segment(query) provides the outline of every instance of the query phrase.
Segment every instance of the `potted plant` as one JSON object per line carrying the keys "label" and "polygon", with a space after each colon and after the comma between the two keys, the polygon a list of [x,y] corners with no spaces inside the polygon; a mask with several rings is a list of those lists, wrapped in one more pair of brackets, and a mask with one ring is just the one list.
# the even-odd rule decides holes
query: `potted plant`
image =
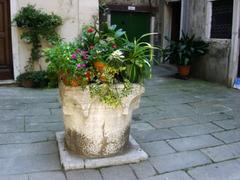
{"label": "potted plant", "polygon": [[23,73],[17,77],[17,83],[21,86],[27,88],[32,88],[33,86],[33,76],[32,72],[25,72],[27,73]]}
{"label": "potted plant", "polygon": [[196,58],[197,57],[205,55],[208,51],[209,44],[200,39],[196,39],[194,35],[190,37],[189,35],[183,33],[181,39],[177,41],[169,41],[170,43],[163,51],[163,57],[164,61],[169,61],[177,65],[179,74],[181,77],[185,77],[189,75],[191,66],[193,62]]}
{"label": "potted plant", "polygon": [[23,73],[17,77],[17,83],[21,86],[27,88],[44,88],[48,86],[49,80],[48,73],[45,71],[36,71],[32,72],[29,72]]}
{"label": "potted plant", "polygon": [[84,27],[81,37],[76,41],[72,43],[67,43],[61,42],[53,48],[45,50],[45,54],[49,63],[48,71],[57,73],[60,81],[59,86],[60,94],[63,108],[65,132],[65,144],[67,149],[80,155],[88,157],[104,157],[114,155],[123,151],[128,144],[131,119],[133,110],[138,108],[141,96],[144,92],[143,81],[151,76],[151,64],[153,51],[153,47],[149,44],[141,41],[144,36],[134,42],[130,42],[127,38],[124,31],[116,29],[116,26],[110,26],[104,25],[101,31],[97,29],[96,25]]}

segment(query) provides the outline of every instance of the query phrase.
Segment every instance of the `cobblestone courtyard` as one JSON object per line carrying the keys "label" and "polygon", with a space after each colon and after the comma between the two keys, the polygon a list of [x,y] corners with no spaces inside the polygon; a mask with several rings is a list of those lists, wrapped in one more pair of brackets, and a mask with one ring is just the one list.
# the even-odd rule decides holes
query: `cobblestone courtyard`
{"label": "cobblestone courtyard", "polygon": [[192,179],[201,180],[236,180],[240,178],[240,91],[207,82],[192,79],[187,81],[179,80],[167,76],[172,72],[170,67],[161,68],[157,67],[154,70],[154,75],[152,79],[146,82],[146,92],[141,102],[141,107],[134,114],[134,119],[132,123],[132,134],[150,156],[149,160],[138,164],[134,164],[89,170],[82,170],[63,172],[60,165],[57,145],[55,139],[55,131],[63,131],[63,123],[57,90],[42,90],[24,89],[16,87],[0,87],[0,180],[67,180],[132,180],[136,179],[157,180],[188,180]]}

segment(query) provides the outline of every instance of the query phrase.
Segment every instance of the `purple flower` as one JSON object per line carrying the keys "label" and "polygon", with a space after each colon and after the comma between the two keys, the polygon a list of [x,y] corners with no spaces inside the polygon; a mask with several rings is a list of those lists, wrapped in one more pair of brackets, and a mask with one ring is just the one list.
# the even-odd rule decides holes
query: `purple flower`
{"label": "purple flower", "polygon": [[77,59],[77,55],[76,54],[72,54],[71,57],[72,59],[76,60]]}
{"label": "purple flower", "polygon": [[88,51],[81,51],[81,54],[84,60],[87,60],[88,58]]}
{"label": "purple flower", "polygon": [[82,52],[81,50],[81,55],[85,55],[88,54],[88,51],[83,50]]}
{"label": "purple flower", "polygon": [[77,64],[77,68],[80,69],[81,68],[85,68],[86,66],[86,64]]}

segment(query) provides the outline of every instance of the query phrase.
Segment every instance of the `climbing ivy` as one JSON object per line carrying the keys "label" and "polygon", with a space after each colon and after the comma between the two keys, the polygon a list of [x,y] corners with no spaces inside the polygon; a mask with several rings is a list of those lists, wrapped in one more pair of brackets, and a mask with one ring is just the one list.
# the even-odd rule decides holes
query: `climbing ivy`
{"label": "climbing ivy", "polygon": [[28,66],[26,69],[28,71],[33,71],[33,67],[34,61],[39,61],[39,60],[41,56],[41,40],[45,40],[54,45],[54,44],[60,40],[60,36],[56,33],[56,28],[62,24],[62,18],[52,13],[53,14],[48,14],[39,9],[38,9],[33,5],[28,4],[26,7],[20,8],[22,9],[18,12],[13,20],[13,23],[18,27],[22,29],[21,39],[30,44],[32,44],[31,55]]}

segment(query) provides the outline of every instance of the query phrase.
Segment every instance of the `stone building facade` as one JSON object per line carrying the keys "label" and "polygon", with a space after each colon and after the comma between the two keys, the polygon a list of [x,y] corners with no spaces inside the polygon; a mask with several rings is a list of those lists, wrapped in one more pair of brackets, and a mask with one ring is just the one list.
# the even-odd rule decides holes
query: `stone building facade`
{"label": "stone building facade", "polygon": [[[183,31],[191,35],[195,34],[196,38],[197,36],[210,43],[210,50],[208,54],[198,59],[193,66],[192,73],[194,76],[202,79],[227,85],[232,86],[237,76],[240,75],[238,64],[239,64],[239,44],[240,2],[239,0],[179,0],[180,4],[181,2],[180,33]],[[178,1],[178,0],[161,0],[163,5],[160,10],[163,15],[160,20],[163,25],[161,33],[165,36],[171,38],[169,32],[171,31],[171,27],[169,27],[172,12],[169,8],[173,2]],[[163,39],[162,46],[166,45],[166,43]]]}
{"label": "stone building facade", "polygon": [[[137,11],[141,6],[150,7],[154,7],[152,15],[154,18],[154,29],[151,29],[152,32],[158,32],[158,34],[151,40],[161,47],[165,47],[168,43],[164,37],[175,40],[181,36],[181,32],[183,31],[191,35],[195,34],[196,38],[197,36],[210,43],[210,50],[208,54],[203,57],[199,58],[193,66],[192,73],[195,77],[210,81],[232,86],[235,79],[239,73],[238,67],[239,59],[239,40],[238,33],[239,35],[240,11],[240,0],[159,0],[117,0],[105,0],[106,5],[115,5],[119,8],[119,11]],[[229,9],[218,7],[219,2],[224,4],[226,2],[228,3],[232,1],[232,8],[230,8],[232,12],[231,23],[231,27],[227,27],[232,37],[219,37],[221,38],[211,36],[211,31],[213,25],[214,12],[219,13],[221,10],[219,18],[221,16],[221,12],[224,20],[224,11],[229,11]],[[216,24],[222,28],[227,28],[223,21],[223,24]],[[127,8],[132,6],[137,8],[128,10]],[[117,11],[118,9],[114,9],[112,10]],[[216,4],[216,8],[214,9],[215,4]]]}

